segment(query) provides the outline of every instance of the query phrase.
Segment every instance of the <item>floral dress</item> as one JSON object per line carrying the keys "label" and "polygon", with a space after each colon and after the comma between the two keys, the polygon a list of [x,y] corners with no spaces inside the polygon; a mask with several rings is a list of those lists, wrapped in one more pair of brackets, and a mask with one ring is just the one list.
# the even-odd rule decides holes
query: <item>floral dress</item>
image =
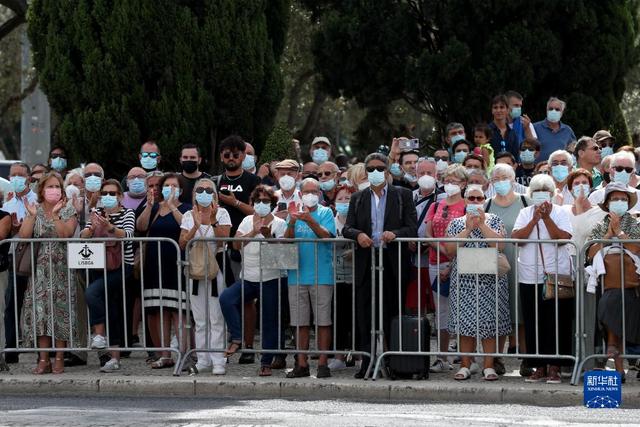
{"label": "floral dress", "polygon": [[[67,265],[67,243],[53,242],[34,243],[34,257],[37,250],[37,256],[35,260],[35,277],[30,278],[25,294],[22,315],[22,328],[25,347],[32,347],[37,336],[48,336],[53,337],[57,340],[69,341],[71,329],[73,325],[74,346],[78,346],[75,341],[78,336],[78,326],[76,312],[76,288],[73,274],[69,275]],[[58,238],[53,220],[46,218],[42,207],[38,205],[32,238]],[[60,210],[60,218],[65,221],[76,215],[75,208],[67,206]]]}

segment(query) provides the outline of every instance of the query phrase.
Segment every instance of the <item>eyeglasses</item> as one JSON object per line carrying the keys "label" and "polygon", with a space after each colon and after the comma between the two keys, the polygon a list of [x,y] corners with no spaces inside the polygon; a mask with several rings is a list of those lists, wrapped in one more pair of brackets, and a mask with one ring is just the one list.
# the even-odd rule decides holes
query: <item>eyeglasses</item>
{"label": "eyeglasses", "polygon": [[102,178],[102,173],[98,172],[86,172],[85,174],[84,172],[84,177],[87,178],[91,176],[93,176],[97,177]]}
{"label": "eyeglasses", "polygon": [[440,160],[445,161],[449,161],[449,158],[446,156],[435,156],[433,159],[436,161]]}
{"label": "eyeglasses", "polygon": [[366,171],[370,173],[375,171],[382,172],[386,171],[386,166],[367,166],[366,169]]}
{"label": "eyeglasses", "polygon": [[232,153],[232,152],[227,151],[222,154],[222,155],[224,159],[228,159],[232,157],[235,159],[239,159],[239,158],[241,155],[241,153],[237,151]]}
{"label": "eyeglasses", "polygon": [[257,202],[255,203],[260,202],[266,204],[271,205],[271,201],[272,202],[270,198],[261,198],[255,201]]}
{"label": "eyeglasses", "polygon": [[317,175],[319,177],[329,177],[335,174],[337,172],[328,171],[324,171],[326,172],[318,172]]}
{"label": "eyeglasses", "polygon": [[630,174],[630,173],[634,172],[634,168],[630,167],[616,166],[612,168],[617,172],[622,172],[624,171]]}
{"label": "eyeglasses", "polygon": [[485,197],[483,196],[467,196],[466,199],[471,202],[481,202],[485,200]]}
{"label": "eyeglasses", "polygon": [[593,146],[589,148],[590,150],[597,151],[601,151],[601,148],[600,147],[596,145],[597,146]]}
{"label": "eyeglasses", "polygon": [[116,191],[101,191],[101,196],[108,196],[106,195],[112,196],[116,196],[120,194]]}
{"label": "eyeglasses", "polygon": [[155,152],[141,152],[140,154],[142,158],[146,158],[148,157],[154,159],[158,157],[159,157],[159,153]]}
{"label": "eyeglasses", "polygon": [[200,194],[201,193],[213,194],[214,193],[214,189],[209,187],[197,187],[199,188],[195,189],[195,192]]}

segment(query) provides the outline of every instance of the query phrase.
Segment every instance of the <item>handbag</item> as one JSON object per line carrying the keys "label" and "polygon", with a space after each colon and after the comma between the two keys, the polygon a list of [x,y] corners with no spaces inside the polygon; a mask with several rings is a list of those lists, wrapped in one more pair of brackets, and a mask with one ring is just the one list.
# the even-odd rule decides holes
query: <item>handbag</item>
{"label": "handbag", "polygon": [[[120,268],[122,264],[122,253],[121,242],[113,241],[104,241],[105,247],[106,267],[107,271],[111,271],[116,270]],[[99,225],[94,232],[94,237],[111,237],[105,227]]]}
{"label": "handbag", "polygon": [[33,242],[22,242],[17,244],[15,251],[15,265],[16,271],[15,273],[17,276],[30,277],[32,272],[32,262],[31,251],[30,247],[33,243],[33,261],[37,260],[38,257],[40,244]]}
{"label": "handbag", "polygon": [[[569,299],[575,297],[575,286],[572,275],[547,273],[541,244],[538,243],[539,250],[543,266],[543,270],[545,274],[544,281],[544,285],[542,289],[542,296],[543,300],[550,300],[556,298],[556,289],[557,291],[557,299]],[[540,239],[539,234],[539,228],[538,231],[538,239]]]}
{"label": "handbag", "polygon": [[[208,242],[204,241],[194,243],[189,253],[189,275],[192,280],[203,280],[207,278],[210,280],[215,280],[219,270],[219,266],[216,259],[214,251],[212,251]],[[205,237],[199,229],[198,231],[202,237]]]}
{"label": "handbag", "polygon": [[505,254],[499,252],[498,257],[498,262],[497,260],[498,268],[498,274],[499,276],[506,275],[511,269],[510,263],[509,263],[508,259]]}

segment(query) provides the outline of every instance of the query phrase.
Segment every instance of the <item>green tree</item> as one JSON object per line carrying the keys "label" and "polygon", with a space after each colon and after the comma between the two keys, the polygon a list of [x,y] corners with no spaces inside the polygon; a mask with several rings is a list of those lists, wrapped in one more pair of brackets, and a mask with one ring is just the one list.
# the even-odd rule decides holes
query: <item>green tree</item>
{"label": "green tree", "polygon": [[206,156],[215,160],[215,143],[233,132],[253,141],[258,152],[268,135],[282,95],[282,79],[279,67],[287,27],[289,4],[288,0],[250,0],[239,2],[232,0],[140,0],[56,2],[33,0],[29,10],[29,35],[33,46],[34,62],[44,90],[60,121],[54,139],[69,148],[74,161],[98,161],[114,173],[122,173],[134,163],[140,142],[154,138],[160,145],[165,159],[175,164],[181,144],[191,142],[198,144]]}
{"label": "green tree", "polygon": [[625,89],[625,76],[638,61],[637,37],[638,33],[637,1],[606,2],[595,0],[579,0],[568,2],[533,2],[521,0],[498,0],[490,2],[423,0],[386,0],[347,2],[331,0],[318,1],[306,0],[307,5],[320,22],[320,28],[313,41],[315,64],[322,76],[322,86],[332,97],[340,94],[357,100],[360,105],[380,110],[394,100],[403,99],[418,110],[433,117],[440,128],[449,121],[461,121],[468,125],[490,119],[490,101],[493,96],[512,88],[525,95],[525,110],[535,121],[544,118],[546,101],[551,96],[559,96],[569,103],[564,120],[572,126],[577,135],[590,134],[601,128],[611,128],[621,140],[629,138],[619,104]]}
{"label": "green tree", "polygon": [[276,125],[267,139],[266,143],[262,152],[260,160],[261,164],[268,163],[272,161],[287,159],[296,159],[296,155],[292,140],[293,136],[285,124],[281,123]]}

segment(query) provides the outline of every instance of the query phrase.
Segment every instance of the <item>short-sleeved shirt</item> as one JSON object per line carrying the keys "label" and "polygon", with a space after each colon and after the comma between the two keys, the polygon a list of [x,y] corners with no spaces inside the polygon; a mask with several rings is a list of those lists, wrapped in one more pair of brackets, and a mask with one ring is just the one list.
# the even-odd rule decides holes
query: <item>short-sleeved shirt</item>
{"label": "short-sleeved shirt", "polygon": [[[333,245],[330,243],[303,242],[298,244],[299,252],[298,256],[299,260],[299,270],[289,270],[289,285],[315,285],[316,283],[320,285],[330,285],[334,284],[333,260]],[[311,212],[311,216],[318,224],[329,232],[332,236],[336,236],[335,220],[331,209],[320,205],[318,205],[316,210]],[[294,238],[316,238],[318,237],[309,226],[307,223],[301,220],[297,220],[295,224]],[[316,270],[316,254],[318,270]]]}
{"label": "short-sleeved shirt", "polygon": [[533,178],[535,170],[533,167],[529,169],[522,167],[520,164],[515,171],[516,175],[516,182],[523,186],[528,187],[532,178]]}
{"label": "short-sleeved shirt", "polygon": [[[518,282],[527,284],[544,283],[545,272],[563,274],[572,274],[571,263],[567,245],[558,246],[556,257],[556,245],[549,243],[542,244],[532,243],[524,243],[519,245],[518,264]],[[569,216],[560,206],[552,205],[552,210],[549,217],[559,229],[572,234],[572,228]],[[523,228],[530,222],[533,217],[535,206],[530,206],[520,211],[516,220],[513,229],[518,230]],[[527,239],[551,239],[543,220],[540,220]],[[542,247],[543,256],[540,255],[540,247]],[[541,259],[544,258],[544,267]]]}
{"label": "short-sleeved shirt", "polygon": [[541,148],[539,156],[536,160],[538,162],[547,161],[550,155],[557,150],[564,150],[569,143],[576,140],[575,135],[571,127],[561,122],[560,123],[560,128],[556,131],[552,130],[547,120],[547,119],[534,123],[534,128],[538,136],[538,139],[541,145]]}
{"label": "short-sleeved shirt", "polygon": [[[249,243],[241,250],[243,257],[241,276],[244,280],[255,282],[274,280],[281,276],[281,271],[277,269],[261,269],[261,259],[260,250],[262,243],[256,242]],[[268,238],[282,238],[286,230],[286,222],[280,218],[274,216],[272,220],[269,224],[272,235]],[[250,233],[253,229],[254,215],[248,215],[241,223],[238,228],[238,233],[245,235]],[[260,233],[253,238],[260,239],[266,238]]]}
{"label": "short-sleeved shirt", "polygon": [[[215,234],[212,225],[207,225],[201,224],[199,229],[194,238],[214,238]],[[230,226],[231,222],[229,214],[224,208],[218,208],[216,215],[216,220],[220,226]],[[186,230],[190,230],[194,227],[193,212],[194,211],[190,210],[183,214],[180,228]],[[217,244],[214,242],[210,242],[210,247],[212,251],[216,251]]]}
{"label": "short-sleeved shirt", "polygon": [[26,217],[27,213],[25,206],[24,207],[23,197],[26,197],[28,202],[32,204],[37,202],[37,194],[30,190],[25,196],[21,197],[16,196],[15,193],[11,199],[3,204],[2,209],[6,212],[10,214],[16,213],[16,218],[20,221]]}
{"label": "short-sleeved shirt", "polygon": [[[220,191],[226,190],[234,194],[235,198],[242,203],[249,204],[250,200],[250,196],[256,186],[260,184],[261,179],[257,176],[247,172],[243,172],[241,176],[230,178],[224,173],[219,177],[214,180]],[[235,235],[238,226],[244,219],[246,214],[236,207],[227,205],[220,200],[220,205],[228,211],[232,222],[231,235]]]}
{"label": "short-sleeved shirt", "polygon": [[[455,218],[463,216],[465,212],[465,201],[461,200],[453,205],[447,205],[446,201],[443,200],[431,205],[427,214],[425,222],[432,222],[432,237],[437,238],[446,237],[446,234],[449,223]],[[438,264],[438,255],[436,250],[431,247],[429,255],[429,263],[433,265]],[[449,260],[441,251],[440,256],[440,263],[448,262]]]}

